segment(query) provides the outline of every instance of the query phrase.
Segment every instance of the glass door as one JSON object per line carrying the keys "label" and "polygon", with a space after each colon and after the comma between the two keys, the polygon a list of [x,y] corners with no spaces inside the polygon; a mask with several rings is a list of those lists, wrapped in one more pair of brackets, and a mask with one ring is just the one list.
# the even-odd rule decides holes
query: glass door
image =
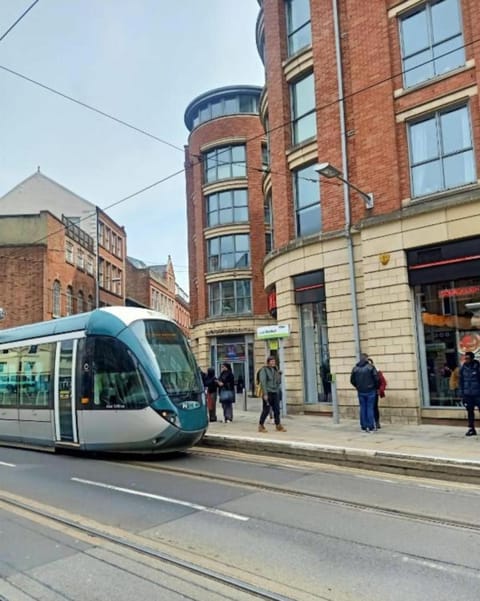
{"label": "glass door", "polygon": [[63,442],[77,443],[78,439],[75,406],[75,364],[77,345],[77,340],[66,340],[57,343],[55,390],[55,401],[54,405],[55,417],[55,426],[56,440]]}

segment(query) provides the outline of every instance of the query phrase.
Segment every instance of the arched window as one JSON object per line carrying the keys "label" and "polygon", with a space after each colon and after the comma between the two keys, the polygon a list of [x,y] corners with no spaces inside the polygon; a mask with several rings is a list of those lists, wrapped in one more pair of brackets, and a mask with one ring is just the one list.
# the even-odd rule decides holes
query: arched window
{"label": "arched window", "polygon": [[53,284],[52,293],[52,317],[61,317],[61,286],[59,281],[55,280]]}
{"label": "arched window", "polygon": [[77,313],[82,313],[85,311],[84,304],[84,295],[82,291],[79,291],[77,297]]}
{"label": "arched window", "polygon": [[87,307],[87,311],[89,311],[93,310],[93,299],[92,295],[90,295],[88,296]]}
{"label": "arched window", "polygon": [[73,313],[73,290],[71,286],[67,286],[66,299],[66,314],[68,315],[72,315]]}

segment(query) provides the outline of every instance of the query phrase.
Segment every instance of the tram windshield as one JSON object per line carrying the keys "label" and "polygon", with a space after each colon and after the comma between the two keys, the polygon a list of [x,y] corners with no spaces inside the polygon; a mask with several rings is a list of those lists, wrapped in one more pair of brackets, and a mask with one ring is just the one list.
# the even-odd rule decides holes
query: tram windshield
{"label": "tram windshield", "polygon": [[161,320],[141,320],[133,323],[130,327],[136,335],[148,348],[153,357],[155,365],[158,369],[158,376],[168,394],[174,397],[194,392],[199,393],[203,392],[199,371],[195,359],[186,339],[181,331],[174,323]]}

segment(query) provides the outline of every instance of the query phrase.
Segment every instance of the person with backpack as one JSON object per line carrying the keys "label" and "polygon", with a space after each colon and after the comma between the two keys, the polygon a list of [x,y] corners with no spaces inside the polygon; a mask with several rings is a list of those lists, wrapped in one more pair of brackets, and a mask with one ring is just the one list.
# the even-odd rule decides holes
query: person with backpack
{"label": "person with backpack", "polygon": [[379,382],[378,373],[374,365],[369,362],[367,355],[362,353],[359,361],[352,370],[350,380],[351,384],[356,388],[360,407],[360,425],[363,432],[370,433],[375,431],[375,425],[374,410],[375,400],[379,386]]}
{"label": "person with backpack", "polygon": [[476,360],[473,352],[466,352],[463,363],[460,369],[459,382],[459,388],[462,401],[466,408],[468,419],[468,430],[465,435],[469,437],[477,435],[475,427],[475,418],[474,411],[476,406],[480,409],[480,362]]}
{"label": "person with backpack", "polygon": [[258,431],[263,433],[268,432],[264,425],[271,408],[273,411],[276,430],[282,432],[286,432],[286,428],[281,424],[280,415],[280,397],[281,375],[276,365],[276,358],[273,356],[268,356],[266,365],[260,369],[258,375],[259,383],[262,393],[262,410],[259,421]]}

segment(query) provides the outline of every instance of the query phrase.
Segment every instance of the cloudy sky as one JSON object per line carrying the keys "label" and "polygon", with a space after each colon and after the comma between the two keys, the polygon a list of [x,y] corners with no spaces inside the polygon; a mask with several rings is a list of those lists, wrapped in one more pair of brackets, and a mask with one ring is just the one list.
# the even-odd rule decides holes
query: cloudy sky
{"label": "cloudy sky", "polygon": [[[132,124],[182,149],[189,136],[183,121],[184,109],[193,98],[209,89],[234,84],[263,85],[263,69],[255,45],[255,24],[259,7],[255,0],[75,0],[40,0],[0,44],[0,196],[40,168],[43,173],[83,197],[103,208],[119,223],[127,228],[129,254],[149,263],[164,263],[171,254],[178,281],[186,289],[188,285],[184,174],[179,175],[111,209],[107,206],[183,168],[183,153],[74,104],[4,70],[9,69]],[[0,37],[34,1],[34,0],[0,0]]]}

